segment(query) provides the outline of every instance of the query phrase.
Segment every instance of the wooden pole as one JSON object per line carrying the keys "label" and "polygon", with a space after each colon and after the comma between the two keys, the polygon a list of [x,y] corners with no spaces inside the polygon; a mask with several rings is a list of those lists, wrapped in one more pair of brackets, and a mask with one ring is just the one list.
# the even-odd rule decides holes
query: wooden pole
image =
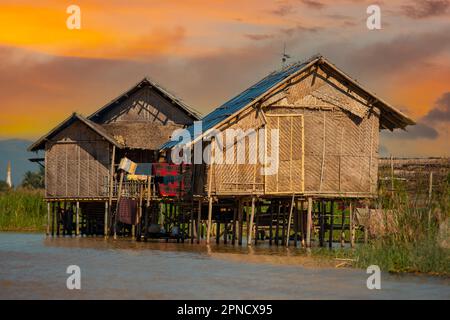
{"label": "wooden pole", "polygon": [[331,209],[330,207],[330,212],[329,225],[330,223],[329,232],[329,248],[332,248],[333,240],[334,222],[334,201],[331,201],[330,203]]}
{"label": "wooden pole", "polygon": [[216,244],[219,244],[220,242],[220,229],[221,231],[220,222],[220,217],[217,216],[216,219]]}
{"label": "wooden pole", "polygon": [[295,234],[294,239],[295,243],[295,247],[298,247],[299,233],[299,202],[298,199],[295,203],[295,209],[296,209],[294,217],[294,232]]}
{"label": "wooden pole", "polygon": [[198,245],[200,243],[201,231],[202,226],[201,223],[201,216],[202,202],[200,199],[198,202],[198,208],[197,225],[197,241]]}
{"label": "wooden pole", "polygon": [[269,209],[270,211],[269,231],[269,245],[272,245],[273,237],[273,212],[274,208],[273,204],[273,200],[271,200]]}
{"label": "wooden pole", "polygon": [[[113,144],[111,161],[110,172],[109,191],[109,210],[108,215],[110,220],[112,216],[112,203],[114,184],[114,170],[115,156],[116,148]],[[108,224],[107,229],[109,235],[110,224],[110,221],[108,219]]]}
{"label": "wooden pole", "polygon": [[238,245],[242,245],[243,231],[243,211],[242,202],[240,198],[238,201],[238,218],[239,222],[238,223],[239,228],[238,241]]}
{"label": "wooden pole", "polygon": [[370,222],[370,210],[368,205],[367,206],[367,203],[365,207],[367,216],[366,223],[366,224],[364,228],[364,241],[366,245],[368,242],[368,234]]}
{"label": "wooden pole", "polygon": [[251,212],[249,228],[248,237],[248,241],[247,245],[250,246],[252,245],[252,239],[253,227],[253,223],[255,212],[255,198],[253,195],[251,203]]}
{"label": "wooden pole", "polygon": [[147,190],[146,209],[145,213],[144,232],[144,241],[147,241],[148,235],[148,228],[149,216],[151,208],[150,209],[151,189],[151,176],[148,176],[147,179]]}
{"label": "wooden pole", "polygon": [[117,228],[118,212],[119,204],[121,196],[122,190],[122,185],[124,176],[124,172],[125,171],[121,170],[120,175],[118,192],[117,197],[116,205],[116,209],[114,217],[114,239],[118,238],[117,237]]}
{"label": "wooden pole", "polygon": [[280,201],[277,201],[277,209],[276,220],[275,237],[275,243],[278,247],[279,243],[279,228],[280,216],[281,206]]}
{"label": "wooden pole", "polygon": [[429,181],[429,186],[428,203],[428,208],[429,206],[428,213],[428,229],[430,229],[431,223],[432,204],[432,195],[433,177],[433,172],[430,172]]}
{"label": "wooden pole", "polygon": [[211,138],[211,142],[210,159],[211,159],[210,166],[209,174],[208,189],[208,215],[207,236],[206,242],[208,246],[210,243],[210,239],[212,223],[212,199],[211,195],[212,189],[213,169],[214,159],[214,155],[215,141],[214,137]]}
{"label": "wooden pole", "polygon": [[259,221],[261,213],[261,203],[259,200],[257,203],[256,211],[255,222],[256,220],[255,227],[255,245],[257,245],[257,242],[259,238]]}
{"label": "wooden pole", "polygon": [[80,208],[79,201],[77,201],[76,204],[76,236],[79,236],[80,234]]}
{"label": "wooden pole", "polygon": [[104,236],[105,238],[108,237],[108,209],[109,211],[108,201],[105,201],[105,205],[104,220]]}
{"label": "wooden pole", "polygon": [[289,239],[291,223],[293,211],[295,198],[294,194],[293,193],[291,201],[290,210],[288,221],[287,235],[286,240],[286,247],[290,246],[289,245]]}
{"label": "wooden pole", "polygon": [[309,249],[311,246],[311,237],[312,219],[312,199],[310,196],[308,199],[307,218],[306,240],[306,245]]}
{"label": "wooden pole", "polygon": [[355,244],[355,239],[354,220],[354,209],[352,200],[349,204],[349,219],[350,237],[350,242],[351,248],[353,248]]}
{"label": "wooden pole", "polygon": [[51,220],[50,216],[51,212],[51,207],[50,202],[47,202],[47,220],[46,235],[49,236],[50,232],[50,228]]}
{"label": "wooden pole", "polygon": [[55,215],[56,203],[54,202],[52,202],[51,215],[51,232],[52,238],[55,234],[55,223],[56,213]]}
{"label": "wooden pole", "polygon": [[236,235],[236,223],[238,208],[238,203],[235,202],[235,204],[233,210],[232,235],[232,245],[235,245]]}
{"label": "wooden pole", "polygon": [[342,211],[341,220],[341,247],[343,247],[345,246],[345,206],[343,206],[344,208]]}
{"label": "wooden pole", "polygon": [[300,227],[299,227],[301,231],[301,245],[302,247],[306,247],[306,223],[305,225],[306,217],[306,210],[304,210],[306,202],[302,200],[301,203],[301,212],[299,212]]}
{"label": "wooden pole", "polygon": [[57,202],[56,219],[56,227],[57,227],[56,231],[56,235],[59,236],[60,234],[60,208],[61,206],[59,201]]}

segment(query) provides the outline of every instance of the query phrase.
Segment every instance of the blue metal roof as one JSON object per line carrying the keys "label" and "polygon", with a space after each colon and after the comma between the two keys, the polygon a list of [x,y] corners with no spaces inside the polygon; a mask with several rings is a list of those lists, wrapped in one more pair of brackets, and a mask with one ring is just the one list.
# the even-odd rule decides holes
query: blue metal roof
{"label": "blue metal roof", "polygon": [[[278,71],[273,72],[252,86],[214,110],[203,118],[202,119],[202,131],[204,132],[212,128],[219,123],[230,116],[243,108],[258,97],[304,67],[317,57],[301,63],[296,63],[286,67]],[[177,145],[180,141],[168,141],[159,148],[164,149],[171,148]],[[190,133],[192,139],[194,138],[193,125],[190,125],[187,129]]]}

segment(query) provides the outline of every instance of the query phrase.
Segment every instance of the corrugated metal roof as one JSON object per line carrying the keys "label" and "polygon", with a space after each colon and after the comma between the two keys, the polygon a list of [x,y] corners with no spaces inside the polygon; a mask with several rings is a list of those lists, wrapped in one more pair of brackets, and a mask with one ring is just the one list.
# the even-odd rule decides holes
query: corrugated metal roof
{"label": "corrugated metal roof", "polygon": [[[202,134],[213,128],[227,118],[248,106],[259,97],[260,99],[263,94],[282,83],[288,78],[301,71],[317,63],[318,67],[328,73],[333,74],[338,81],[344,81],[345,85],[352,85],[352,90],[359,94],[368,98],[372,98],[381,112],[381,116],[380,120],[381,128],[387,128],[391,130],[398,128],[404,129],[407,125],[412,125],[416,123],[413,120],[366,89],[355,80],[351,78],[319,54],[314,56],[307,60],[302,62],[297,62],[278,71],[273,72],[252,86],[235,97],[214,110],[202,119]],[[180,141],[168,141],[159,148],[162,149],[170,149],[177,145]],[[193,124],[187,128],[189,131],[192,139],[194,139]]]}
{"label": "corrugated metal roof", "polygon": [[[278,71],[273,72],[252,86],[214,110],[202,119],[202,131],[204,132],[212,128],[219,123],[240,110],[273,87],[280,83],[290,76],[300,70],[317,57],[315,57],[303,62],[301,62],[290,65]],[[171,148],[178,144],[178,141],[168,141],[159,148],[162,149],[166,149]],[[192,139],[194,135],[193,124],[186,129],[190,132]]]}

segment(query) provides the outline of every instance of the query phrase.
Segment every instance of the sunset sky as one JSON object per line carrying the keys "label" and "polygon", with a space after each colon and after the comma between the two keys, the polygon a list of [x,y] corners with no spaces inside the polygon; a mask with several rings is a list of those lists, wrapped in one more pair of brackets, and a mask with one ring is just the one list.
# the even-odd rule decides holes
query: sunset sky
{"label": "sunset sky", "polygon": [[[88,115],[148,75],[204,115],[281,65],[281,56],[284,42],[293,62],[320,53],[378,95],[416,120],[418,125],[405,132],[383,133],[381,153],[399,156],[450,156],[450,0],[359,1],[353,0],[290,0],[268,1],[262,0],[218,1],[186,0],[144,1],[90,0],[56,1],[46,0],[36,1],[0,0],[0,94],[1,98],[0,139],[19,138],[34,139],[45,133],[74,111]],[[81,9],[81,30],[69,30],[66,26],[66,7],[76,3]],[[381,9],[382,30],[367,30],[367,6],[377,3]]]}

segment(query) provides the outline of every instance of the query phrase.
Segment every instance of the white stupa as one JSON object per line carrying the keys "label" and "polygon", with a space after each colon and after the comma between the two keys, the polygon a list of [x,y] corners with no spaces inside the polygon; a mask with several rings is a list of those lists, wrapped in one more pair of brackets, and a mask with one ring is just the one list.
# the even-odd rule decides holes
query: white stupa
{"label": "white stupa", "polygon": [[12,187],[11,172],[11,162],[9,161],[8,160],[7,169],[6,181],[7,185],[11,188]]}

